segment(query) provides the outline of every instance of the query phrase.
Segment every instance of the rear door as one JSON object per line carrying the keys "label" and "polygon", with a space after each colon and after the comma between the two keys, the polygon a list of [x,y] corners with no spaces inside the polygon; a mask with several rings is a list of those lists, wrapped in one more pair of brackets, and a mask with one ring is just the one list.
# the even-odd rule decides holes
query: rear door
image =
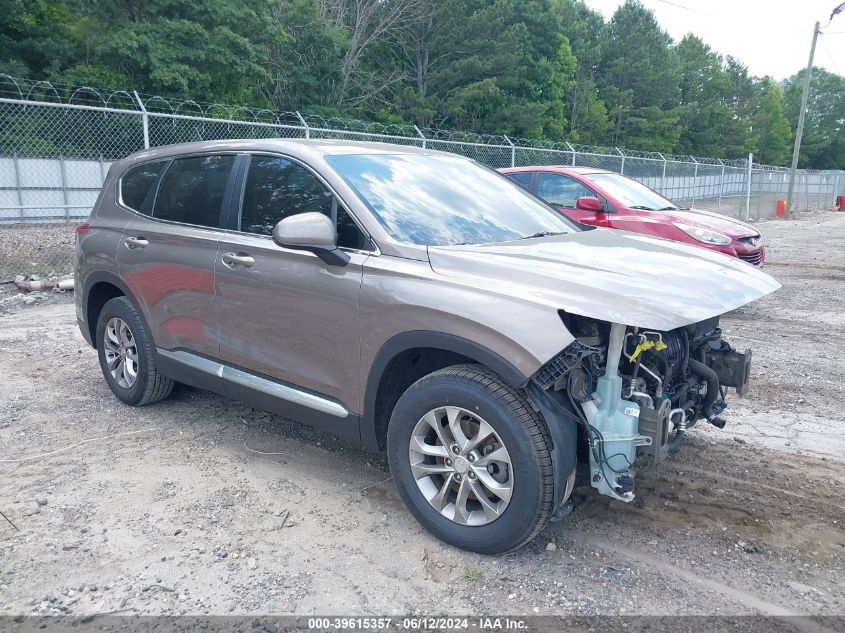
{"label": "rear door", "polygon": [[[235,165],[239,158],[234,154],[213,154],[182,157],[161,163],[156,182],[142,202],[135,202],[136,215],[124,231],[122,242],[118,248],[118,261],[121,275],[138,301],[150,328],[157,347],[170,350],[182,349],[215,358],[219,355],[219,324],[217,320],[214,281],[214,265],[219,241],[228,218],[228,204],[234,184]],[[122,188],[128,190],[124,181]]]}
{"label": "rear door", "polygon": [[[370,256],[369,239],[314,170],[289,157],[256,154],[252,156],[238,198],[237,231],[227,233],[221,238],[215,273],[221,325],[221,358],[226,363],[338,402],[349,411],[359,411],[360,371],[359,295],[362,282],[362,264]],[[320,212],[335,220],[341,248],[351,256],[346,266],[329,266],[313,253],[279,247],[271,238],[273,228],[280,219],[305,212]],[[237,390],[240,386],[227,384],[227,389]],[[232,392],[236,398],[245,395]]]}
{"label": "rear door", "polygon": [[528,171],[524,171],[520,172],[506,173],[507,177],[516,182],[529,191],[534,192],[534,181],[536,172]]}

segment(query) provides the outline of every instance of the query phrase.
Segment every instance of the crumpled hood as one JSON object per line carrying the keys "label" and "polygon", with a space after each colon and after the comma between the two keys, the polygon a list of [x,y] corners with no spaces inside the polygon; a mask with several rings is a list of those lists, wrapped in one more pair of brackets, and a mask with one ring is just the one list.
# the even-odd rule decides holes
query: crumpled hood
{"label": "crumpled hood", "polygon": [[724,234],[731,238],[735,238],[759,235],[759,231],[753,227],[740,221],[716,213],[695,209],[683,210],[679,210],[660,212],[665,214],[668,219],[711,230]]}
{"label": "crumpled hood", "polygon": [[668,330],[726,313],[776,290],[781,286],[773,277],[738,259],[694,246],[616,230],[594,229],[565,235],[485,245],[429,246],[429,258],[434,272],[497,293],[519,297],[570,313],[602,320],[661,330]]}

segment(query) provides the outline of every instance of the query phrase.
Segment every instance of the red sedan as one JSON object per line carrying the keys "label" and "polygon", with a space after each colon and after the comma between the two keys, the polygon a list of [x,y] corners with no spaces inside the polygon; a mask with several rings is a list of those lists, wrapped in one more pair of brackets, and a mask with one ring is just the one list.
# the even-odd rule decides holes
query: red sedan
{"label": "red sedan", "polygon": [[558,167],[532,166],[498,170],[528,189],[572,219],[585,224],[629,231],[696,245],[736,257],[760,267],[766,258],[760,232],[748,225],[722,215],[704,211],[678,208],[672,201],[646,186],[630,178],[606,170],[582,167]]}

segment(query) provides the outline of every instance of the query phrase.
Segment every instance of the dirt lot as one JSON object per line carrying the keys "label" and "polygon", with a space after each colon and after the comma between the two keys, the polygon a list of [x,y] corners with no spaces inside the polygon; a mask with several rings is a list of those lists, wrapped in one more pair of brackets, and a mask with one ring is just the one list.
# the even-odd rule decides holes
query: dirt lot
{"label": "dirt lot", "polygon": [[842,614],[845,601],[845,469],[845,380],[845,212],[761,224],[770,248],[768,270],[783,282],[783,290],[724,319],[724,326],[735,345],[754,348],[753,388],[746,400],[733,399],[726,430],[698,424],[674,461],[639,468],[637,501],[627,506],[578,487],[576,511],[516,554],[494,557],[469,554],[437,542],[418,526],[396,496],[382,456],[354,448],[290,422],[204,392],[180,388],[169,401],[139,410],[120,405],[107,389],[94,355],[77,332],[70,297],[45,296],[29,305],[8,301],[0,324],[0,509],[18,529],[0,517],[0,613],[258,614],[263,613],[423,614],[488,612],[519,614]]}

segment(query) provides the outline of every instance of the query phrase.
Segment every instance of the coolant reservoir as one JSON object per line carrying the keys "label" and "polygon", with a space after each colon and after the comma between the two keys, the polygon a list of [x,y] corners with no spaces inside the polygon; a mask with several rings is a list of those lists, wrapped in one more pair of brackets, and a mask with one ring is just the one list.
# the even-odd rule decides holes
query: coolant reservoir
{"label": "coolant reservoir", "polygon": [[606,374],[598,379],[593,400],[582,403],[582,408],[589,424],[600,433],[601,437],[590,434],[591,445],[589,452],[591,485],[601,493],[628,502],[633,500],[633,474],[630,469],[636,459],[636,446],[650,440],[639,435],[639,422],[640,408],[637,403],[622,399],[622,380],[618,373],[618,359],[621,351],[624,326],[613,324],[609,344],[609,359]]}

